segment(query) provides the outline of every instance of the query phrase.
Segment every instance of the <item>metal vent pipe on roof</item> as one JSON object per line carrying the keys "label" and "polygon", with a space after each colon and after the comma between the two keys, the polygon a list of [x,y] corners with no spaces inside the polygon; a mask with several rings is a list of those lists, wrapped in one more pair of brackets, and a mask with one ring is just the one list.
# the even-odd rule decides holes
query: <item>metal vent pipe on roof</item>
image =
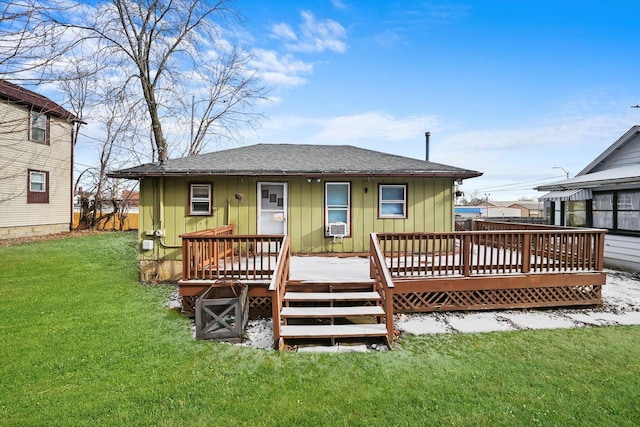
{"label": "metal vent pipe on roof", "polygon": [[430,132],[425,132],[425,137],[426,151],[426,155],[425,160],[428,161],[429,161],[429,152],[430,136]]}

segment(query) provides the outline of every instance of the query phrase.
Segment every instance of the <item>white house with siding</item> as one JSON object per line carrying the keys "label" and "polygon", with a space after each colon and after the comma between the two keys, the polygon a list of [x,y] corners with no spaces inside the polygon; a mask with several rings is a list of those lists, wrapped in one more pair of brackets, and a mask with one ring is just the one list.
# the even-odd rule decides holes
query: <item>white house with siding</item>
{"label": "white house with siding", "polygon": [[545,213],[554,225],[581,226],[609,229],[605,239],[605,266],[640,272],[640,126],[635,125],[573,178],[538,187],[537,190],[551,191],[540,198],[545,204]]}
{"label": "white house with siding", "polygon": [[73,145],[72,138],[75,126],[80,120],[74,115],[46,97],[4,80],[0,80],[0,239],[50,234],[69,230],[72,223],[72,203]]}

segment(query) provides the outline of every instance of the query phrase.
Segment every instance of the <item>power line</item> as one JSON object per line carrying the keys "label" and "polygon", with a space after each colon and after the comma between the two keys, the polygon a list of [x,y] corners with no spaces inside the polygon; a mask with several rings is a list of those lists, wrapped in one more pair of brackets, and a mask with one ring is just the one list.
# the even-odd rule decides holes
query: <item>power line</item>
{"label": "power line", "polygon": [[522,181],[513,183],[494,186],[492,187],[474,188],[467,191],[477,191],[481,192],[486,191],[506,191],[526,189],[533,189],[527,186],[522,185],[529,184],[542,183],[558,179],[563,177],[550,177],[548,178],[543,178],[534,180]]}

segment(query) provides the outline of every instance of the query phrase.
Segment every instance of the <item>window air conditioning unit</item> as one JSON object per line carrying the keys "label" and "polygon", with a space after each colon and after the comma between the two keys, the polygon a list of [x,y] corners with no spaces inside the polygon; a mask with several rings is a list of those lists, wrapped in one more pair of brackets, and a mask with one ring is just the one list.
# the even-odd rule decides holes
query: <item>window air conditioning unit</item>
{"label": "window air conditioning unit", "polygon": [[333,238],[334,242],[338,236],[341,240],[347,235],[347,224],[343,222],[337,222],[333,223],[328,223],[328,235]]}

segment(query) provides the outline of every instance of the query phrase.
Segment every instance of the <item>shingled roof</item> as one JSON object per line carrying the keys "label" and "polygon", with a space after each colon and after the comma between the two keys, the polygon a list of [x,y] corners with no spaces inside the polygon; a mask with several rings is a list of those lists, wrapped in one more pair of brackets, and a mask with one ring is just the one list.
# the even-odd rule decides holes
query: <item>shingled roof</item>
{"label": "shingled roof", "polygon": [[238,148],[231,149],[195,156],[169,160],[162,163],[150,163],[109,173],[109,177],[135,179],[145,177],[180,176],[309,176],[394,176],[470,178],[479,176],[483,173],[437,163],[410,158],[344,145],[267,144],[257,144]]}
{"label": "shingled roof", "polygon": [[77,117],[72,113],[68,111],[58,104],[46,97],[23,87],[17,85],[5,80],[0,80],[0,97],[19,104],[25,105],[29,107],[34,107],[40,112],[44,112],[71,122],[83,122]]}

